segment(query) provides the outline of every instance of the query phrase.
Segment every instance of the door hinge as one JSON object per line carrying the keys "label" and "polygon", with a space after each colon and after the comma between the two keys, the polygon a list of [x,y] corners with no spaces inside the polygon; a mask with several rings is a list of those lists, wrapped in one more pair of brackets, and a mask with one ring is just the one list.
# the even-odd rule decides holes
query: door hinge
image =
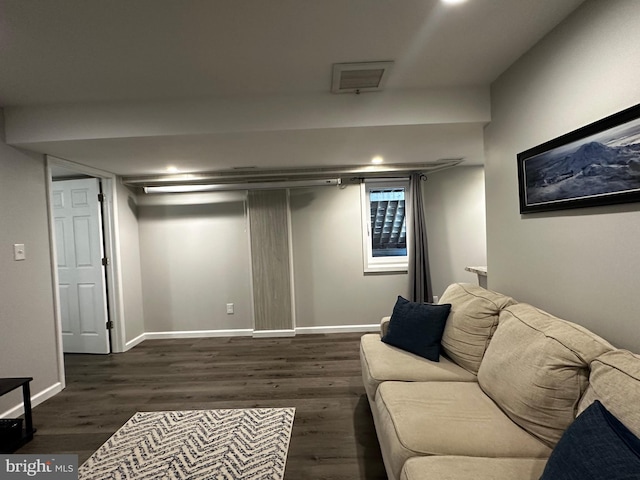
{"label": "door hinge", "polygon": [[105,198],[105,194],[103,193],[98,193],[98,201],[102,203],[103,201],[104,203]]}
{"label": "door hinge", "polygon": [[101,262],[103,266],[108,266],[110,263],[108,257],[104,257]]}
{"label": "door hinge", "polygon": [[113,329],[113,321],[107,321],[106,324],[106,329],[110,330]]}

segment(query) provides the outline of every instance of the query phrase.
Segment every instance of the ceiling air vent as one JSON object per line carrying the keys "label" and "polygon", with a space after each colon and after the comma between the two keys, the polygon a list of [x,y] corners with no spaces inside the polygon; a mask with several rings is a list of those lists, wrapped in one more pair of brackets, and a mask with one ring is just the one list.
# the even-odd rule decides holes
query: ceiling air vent
{"label": "ceiling air vent", "polygon": [[392,61],[377,62],[343,63],[333,65],[333,73],[331,93],[356,93],[376,91],[382,90],[390,69],[394,65]]}

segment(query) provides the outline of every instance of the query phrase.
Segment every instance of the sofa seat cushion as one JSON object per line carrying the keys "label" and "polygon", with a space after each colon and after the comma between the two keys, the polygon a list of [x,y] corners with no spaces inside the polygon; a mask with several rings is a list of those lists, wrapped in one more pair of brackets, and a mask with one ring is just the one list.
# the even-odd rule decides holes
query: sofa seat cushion
{"label": "sofa seat cushion", "polygon": [[483,457],[547,458],[552,450],[510,420],[480,388],[476,382],[384,382],[379,386],[374,406],[377,432],[386,466],[395,478],[399,478],[402,467],[407,459],[417,456],[448,455]]}
{"label": "sofa seat cushion", "polygon": [[516,303],[513,298],[470,284],[459,284],[451,284],[445,291],[440,299],[440,303],[451,303],[451,309],[441,341],[442,347],[447,356],[459,365],[476,375],[479,368],[485,352],[498,325],[499,313],[503,308]]}
{"label": "sofa seat cushion", "polygon": [[640,435],[640,356],[625,350],[613,350],[602,355],[594,360],[591,364],[591,371],[589,379],[589,385],[579,405],[580,413],[596,400],[600,401],[608,411],[618,419],[639,438]]}
{"label": "sofa seat cushion", "polygon": [[433,362],[382,342],[379,334],[366,334],[361,337],[360,350],[360,358],[364,384],[368,396],[371,401],[375,400],[375,393],[381,382],[392,380],[401,381],[454,381],[475,382],[477,377],[441,355],[439,363]]}
{"label": "sofa seat cushion", "polygon": [[545,467],[547,459],[503,458],[486,458],[451,456],[433,456],[429,457],[415,457],[406,461],[401,473],[401,480],[531,480],[538,480]]}
{"label": "sofa seat cushion", "polygon": [[500,313],[500,324],[487,350],[478,374],[478,379],[481,389],[490,396],[513,421],[552,448],[577,415],[577,406],[588,384],[589,364],[597,357],[614,348],[609,343],[581,326],[560,319],[529,305],[521,303],[507,308]]}

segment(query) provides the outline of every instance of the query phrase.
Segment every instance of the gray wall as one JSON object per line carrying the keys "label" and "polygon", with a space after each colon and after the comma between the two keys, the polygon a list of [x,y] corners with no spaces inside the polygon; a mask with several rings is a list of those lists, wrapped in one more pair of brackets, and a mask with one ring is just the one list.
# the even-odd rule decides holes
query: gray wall
{"label": "gray wall", "polygon": [[117,193],[120,254],[120,268],[121,272],[126,341],[129,342],[144,333],[144,318],[140,253],[140,245],[138,227],[138,209],[134,193],[117,181],[116,186]]}
{"label": "gray wall", "polygon": [[467,266],[486,266],[486,241],[484,171],[482,166],[460,167],[429,174],[427,181],[422,184],[425,213],[426,218],[431,276],[434,295],[441,296],[448,285],[455,282],[478,283],[477,275],[463,270]]}
{"label": "gray wall", "polygon": [[[250,253],[244,205],[245,193],[215,193],[206,195],[139,197],[138,213],[145,322],[146,332],[242,329],[252,329],[250,270]],[[397,295],[408,295],[407,274],[363,274],[361,218],[359,185],[349,185],[345,188],[323,187],[290,190],[290,198],[296,328],[353,326],[377,324],[382,316],[390,315]],[[424,186],[434,293],[440,296],[448,284],[458,281],[476,282],[476,276],[464,271],[465,265],[485,263],[484,188],[482,168],[463,167],[431,175]],[[235,315],[225,315],[225,303],[235,303]]]}
{"label": "gray wall", "polygon": [[640,29],[636,26],[640,13],[640,1],[609,0],[587,2],[507,71],[492,86],[492,122],[485,132],[489,287],[508,294],[591,329],[618,346],[640,351],[640,296],[638,292],[638,273],[640,269],[640,203],[520,216],[518,208],[516,157],[517,153],[617,112],[640,102]]}
{"label": "gray wall", "polygon": [[[157,196],[151,199],[158,204],[152,205],[139,204],[138,212],[145,326],[147,332],[247,329],[253,329],[252,316],[248,234],[246,230],[245,195],[219,193],[199,196]],[[226,315],[226,303],[234,303],[236,312],[232,315]]]}
{"label": "gray wall", "polygon": [[296,303],[296,327],[305,327],[378,324],[382,316],[390,315],[397,295],[408,295],[407,274],[363,274],[360,185],[350,185],[343,189],[335,187],[324,187],[291,190],[290,198],[294,264],[294,283]]}
{"label": "gray wall", "polygon": [[[59,379],[54,314],[46,196],[46,177],[44,159],[39,155],[27,155],[0,142],[0,349],[0,377],[13,377],[30,376],[34,378],[31,387],[32,396],[58,383]],[[0,413],[21,403],[21,393],[18,391],[0,398]],[[13,261],[13,247],[14,243],[25,243],[26,261]],[[0,133],[2,113],[0,109]]]}
{"label": "gray wall", "polygon": [[[343,189],[324,188],[292,190],[291,197],[297,327],[376,324],[382,316],[390,315],[397,295],[408,295],[407,274],[363,274],[360,190],[359,185],[350,185]],[[484,179],[482,167],[460,167],[432,174],[423,186],[433,293],[440,296],[448,284],[455,282],[477,282],[476,275],[463,271],[466,265],[484,265],[486,261],[484,194]]]}

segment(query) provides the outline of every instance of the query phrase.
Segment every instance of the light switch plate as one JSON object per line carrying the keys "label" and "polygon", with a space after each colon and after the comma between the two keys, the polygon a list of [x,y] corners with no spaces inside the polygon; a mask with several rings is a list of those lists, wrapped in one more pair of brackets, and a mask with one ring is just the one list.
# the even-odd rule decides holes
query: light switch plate
{"label": "light switch plate", "polygon": [[25,245],[23,244],[14,244],[14,260],[16,261],[25,260],[26,256],[25,249]]}
{"label": "light switch plate", "polygon": [[227,303],[226,306],[226,310],[227,314],[233,314],[234,312],[234,304],[232,303]]}

